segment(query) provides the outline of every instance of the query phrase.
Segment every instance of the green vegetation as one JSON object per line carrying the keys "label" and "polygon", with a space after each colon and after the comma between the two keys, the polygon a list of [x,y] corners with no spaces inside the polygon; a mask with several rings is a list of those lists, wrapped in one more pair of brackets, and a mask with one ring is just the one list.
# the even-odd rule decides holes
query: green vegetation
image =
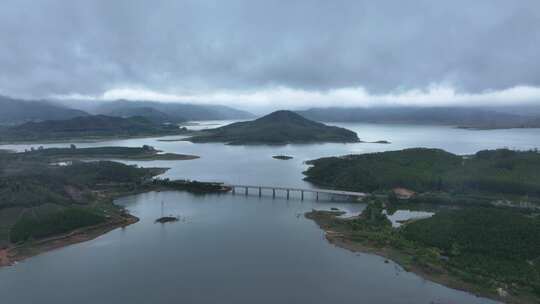
{"label": "green vegetation", "polygon": [[220,128],[206,130],[204,133],[190,138],[189,140],[193,142],[224,142],[230,144],[276,144],[299,143],[326,142],[358,142],[359,140],[355,132],[342,128],[326,125],[306,119],[296,113],[289,111],[277,111],[263,117],[252,121],[234,123]]}
{"label": "green vegetation", "polygon": [[10,237],[10,241],[14,243],[23,242],[31,238],[41,238],[70,231],[78,228],[95,225],[103,222],[107,219],[103,215],[88,208],[74,207],[69,207],[48,217],[41,219],[23,218],[16,222],[11,230]]}
{"label": "green vegetation", "polygon": [[[513,151],[505,149],[481,151],[473,155],[464,157],[456,155],[437,149],[429,149],[418,148],[398,151],[324,158],[308,162],[312,165],[305,173],[306,180],[325,186],[356,191],[385,191],[398,187],[404,187],[424,194],[419,195],[416,199],[420,201],[435,200],[444,201],[465,201],[470,200],[485,201],[491,200],[485,195],[497,195],[502,197],[527,200],[540,197],[540,154],[536,151]],[[427,193],[432,196],[423,197]]]}
{"label": "green vegetation", "polygon": [[[329,235],[329,239],[351,249],[371,251],[392,258],[405,267],[444,284],[465,289],[514,303],[537,303],[540,299],[540,218],[532,210],[537,210],[540,197],[540,155],[537,151],[513,151],[505,149],[481,151],[473,155],[459,156],[441,150],[417,148],[398,151],[325,158],[311,161],[312,166],[305,173],[308,180],[325,186],[356,191],[367,191],[375,193],[379,199],[369,198],[369,205],[358,219],[342,219],[335,217],[336,213],[315,211],[306,215],[316,221],[325,229],[340,235]],[[384,204],[388,211],[404,204],[419,206],[423,204],[440,204],[461,205],[461,209],[440,211],[430,218],[410,221],[397,229],[393,228],[382,212]],[[399,199],[391,189],[406,188],[417,192],[410,199]],[[526,208],[519,210],[512,208],[497,208],[493,206],[521,207],[524,203]],[[385,202],[378,202],[384,196]]]}
{"label": "green vegetation", "polygon": [[71,148],[59,148],[37,149],[29,151],[19,154],[20,157],[25,157],[29,158],[34,157],[42,158],[46,157],[52,160],[92,159],[121,159],[144,160],[185,160],[199,158],[196,156],[171,153],[162,153],[150,146],[146,145],[142,147],[106,147],[84,148],[78,148],[72,144]]}
{"label": "green vegetation", "polygon": [[109,161],[82,162],[74,161],[71,165],[65,166],[50,165],[50,157],[42,155],[55,155],[44,150],[28,153],[0,153],[0,247],[6,246],[10,239],[15,242],[22,241],[30,237],[38,238],[93,224],[96,212],[100,217],[110,216],[117,219],[122,217],[122,211],[118,208],[95,208],[99,205],[112,206],[111,199],[116,193],[125,193],[142,189],[153,176],[160,174],[164,170],[153,168],[140,168]]}
{"label": "green vegetation", "polygon": [[502,209],[488,208],[467,208],[462,210],[446,211],[435,214],[432,218],[416,221],[405,226],[400,232],[405,238],[423,246],[431,247],[449,258],[445,266],[466,281],[490,287],[502,286],[517,293],[522,289],[540,296],[540,221],[538,217]]}
{"label": "green vegetation", "polygon": [[[466,289],[480,294],[497,298],[513,303],[536,303],[540,298],[540,217],[507,209],[487,208],[467,208],[441,211],[430,218],[412,221],[398,228],[392,228],[391,224],[383,213],[383,204],[376,200],[371,200],[368,206],[358,218],[344,219],[336,217],[341,212],[314,211],[307,213],[306,217],[313,219],[324,229],[333,232],[327,235],[330,241],[351,249],[372,252],[391,258],[408,270],[412,270],[434,280],[454,287]],[[502,289],[508,295],[502,299],[497,289]]]}
{"label": "green vegetation", "polygon": [[[222,184],[180,180],[154,179],[156,175],[163,173],[166,169],[160,168],[141,168],[111,161],[79,161],[78,158],[103,158],[156,159],[157,150],[149,146],[138,148],[116,147],[104,147],[79,149],[74,146],[67,148],[37,149],[20,153],[0,152],[0,248],[8,246],[10,242],[23,242],[29,239],[38,239],[73,230],[81,227],[92,226],[103,222],[107,225],[120,225],[134,220],[119,207],[112,204],[113,198],[124,194],[143,192],[159,189],[188,191],[199,194],[225,192],[230,190]],[[62,159],[70,159],[69,165],[59,165],[54,162]],[[167,159],[178,159],[184,155],[170,154]]]}
{"label": "green vegetation", "polygon": [[39,122],[29,122],[21,125],[0,129],[0,142],[48,141],[75,139],[90,139],[114,137],[162,136],[167,135],[172,135],[185,133],[187,131],[174,125],[164,124],[156,124],[142,117],[136,117],[124,118],[99,115],[93,116],[83,116],[65,120],[51,120]]}

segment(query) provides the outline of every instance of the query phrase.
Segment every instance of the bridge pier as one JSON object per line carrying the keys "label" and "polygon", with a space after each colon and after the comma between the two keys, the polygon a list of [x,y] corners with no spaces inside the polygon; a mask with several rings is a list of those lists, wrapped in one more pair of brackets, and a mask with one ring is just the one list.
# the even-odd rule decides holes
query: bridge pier
{"label": "bridge pier", "polygon": [[272,198],[275,199],[276,193],[275,194],[276,191],[274,187],[272,190]]}
{"label": "bridge pier", "polygon": [[304,198],[304,191],[301,191],[301,199],[303,202]]}
{"label": "bridge pier", "polygon": [[289,195],[290,191],[288,188],[286,191],[287,193],[286,198],[287,196],[287,200],[289,200]]}
{"label": "bridge pier", "polygon": [[260,198],[262,195],[262,190],[260,186],[258,190],[259,190],[258,194]]}
{"label": "bridge pier", "polygon": [[250,188],[246,187],[245,188],[245,194],[247,197],[248,193],[248,189]]}
{"label": "bridge pier", "polygon": [[316,192],[316,201],[320,200],[319,199],[319,192]]}

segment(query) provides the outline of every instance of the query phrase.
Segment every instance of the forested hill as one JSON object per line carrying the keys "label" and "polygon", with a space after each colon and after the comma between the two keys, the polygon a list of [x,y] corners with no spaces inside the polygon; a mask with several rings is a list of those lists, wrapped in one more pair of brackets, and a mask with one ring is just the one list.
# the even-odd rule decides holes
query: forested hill
{"label": "forested hill", "polygon": [[481,151],[473,155],[464,157],[456,155],[437,149],[416,148],[407,150],[323,158],[307,162],[313,166],[304,172],[307,180],[328,187],[358,191],[370,191],[386,190],[398,187],[405,187],[418,192],[441,191],[455,193],[494,193],[540,197],[540,154],[535,151],[514,151],[505,149]]}
{"label": "forested hill", "polygon": [[68,108],[41,101],[31,101],[21,100],[0,96],[0,125],[12,125],[32,121],[55,120],[68,119],[80,116],[87,116],[87,112]]}
{"label": "forested hill", "polygon": [[435,125],[449,125],[467,128],[486,129],[515,128],[540,128],[540,115],[530,115],[516,114],[486,109],[458,107],[409,107],[365,108],[343,108],[333,107],[331,108],[314,108],[303,111],[298,111],[298,113],[307,118],[319,121],[336,122],[390,123],[416,124]]}
{"label": "forested hill", "polygon": [[275,144],[298,143],[321,142],[358,142],[359,140],[355,132],[343,128],[332,126],[328,126],[324,124],[309,120],[291,111],[277,111],[255,120],[235,123],[219,128],[207,130],[205,134],[193,137],[190,140],[194,142],[223,142],[231,144]]}
{"label": "forested hill", "polygon": [[0,142],[17,142],[21,141],[79,139],[92,138],[121,137],[144,136],[155,136],[179,134],[185,131],[174,125],[157,124],[140,117],[123,118],[117,117],[112,117],[101,115],[77,117],[66,120],[54,120],[39,122],[29,122],[21,125],[10,127],[0,129]]}

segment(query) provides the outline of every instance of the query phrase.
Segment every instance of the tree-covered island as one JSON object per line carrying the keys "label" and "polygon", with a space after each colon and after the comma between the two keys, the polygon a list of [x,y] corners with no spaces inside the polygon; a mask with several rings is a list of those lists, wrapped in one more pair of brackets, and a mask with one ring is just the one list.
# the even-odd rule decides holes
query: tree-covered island
{"label": "tree-covered island", "polygon": [[341,143],[360,142],[356,133],[347,129],[333,126],[329,126],[324,124],[307,119],[296,113],[282,110],[283,111],[277,111],[252,121],[238,122],[218,128],[206,130],[200,134],[192,137],[187,140],[198,143],[213,142],[221,142],[234,145],[249,144],[274,144],[279,145],[291,143],[313,143],[336,142]]}

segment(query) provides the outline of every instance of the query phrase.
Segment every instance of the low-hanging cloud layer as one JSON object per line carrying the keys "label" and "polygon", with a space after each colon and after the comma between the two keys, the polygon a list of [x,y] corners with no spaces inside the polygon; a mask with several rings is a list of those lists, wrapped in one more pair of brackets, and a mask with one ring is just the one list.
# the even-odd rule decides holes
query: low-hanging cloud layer
{"label": "low-hanging cloud layer", "polygon": [[67,1],[57,0],[5,0],[0,11],[0,94],[29,98],[128,99],[217,103],[249,107],[302,107],[311,106],[443,105],[456,104],[492,105],[540,102],[540,0],[509,1],[505,0],[449,1],[414,0],[410,1],[327,0],[227,0],[158,1],[120,0]]}

